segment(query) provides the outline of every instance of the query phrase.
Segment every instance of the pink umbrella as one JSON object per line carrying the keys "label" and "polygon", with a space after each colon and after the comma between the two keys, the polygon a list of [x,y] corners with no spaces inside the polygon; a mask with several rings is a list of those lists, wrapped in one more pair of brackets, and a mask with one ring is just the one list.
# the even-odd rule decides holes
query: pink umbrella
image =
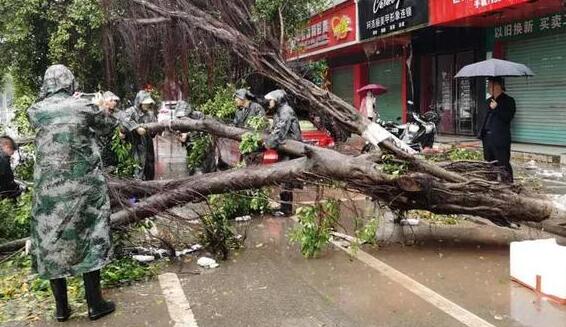
{"label": "pink umbrella", "polygon": [[372,91],[373,94],[377,96],[385,94],[388,90],[385,86],[378,84],[369,84],[357,90],[358,93],[362,93],[370,91]]}

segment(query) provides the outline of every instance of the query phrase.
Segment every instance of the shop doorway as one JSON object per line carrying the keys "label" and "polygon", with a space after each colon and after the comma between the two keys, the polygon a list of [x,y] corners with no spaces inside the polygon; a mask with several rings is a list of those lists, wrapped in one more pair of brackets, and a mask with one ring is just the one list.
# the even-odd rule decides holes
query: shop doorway
{"label": "shop doorway", "polygon": [[468,136],[475,135],[477,128],[477,114],[478,110],[477,91],[477,81],[474,79],[454,79],[455,74],[465,65],[471,64],[475,61],[474,50],[447,54],[435,55],[432,61],[435,78],[433,82],[434,94],[434,101],[431,108],[438,111],[442,119],[439,128],[440,134],[464,135]]}

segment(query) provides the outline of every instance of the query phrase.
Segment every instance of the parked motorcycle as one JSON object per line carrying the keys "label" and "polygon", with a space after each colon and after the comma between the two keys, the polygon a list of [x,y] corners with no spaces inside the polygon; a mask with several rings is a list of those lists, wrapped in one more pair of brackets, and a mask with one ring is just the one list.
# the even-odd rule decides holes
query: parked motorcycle
{"label": "parked motorcycle", "polygon": [[[440,121],[440,116],[436,111],[432,110],[422,115],[419,114],[412,110],[413,105],[413,101],[408,101],[409,108],[411,113],[409,122],[405,124],[397,124],[390,121],[384,121],[378,118],[376,122],[413,149],[419,152],[426,148],[431,148],[434,144],[437,127]],[[374,147],[368,143],[363,147],[362,152],[370,152]]]}

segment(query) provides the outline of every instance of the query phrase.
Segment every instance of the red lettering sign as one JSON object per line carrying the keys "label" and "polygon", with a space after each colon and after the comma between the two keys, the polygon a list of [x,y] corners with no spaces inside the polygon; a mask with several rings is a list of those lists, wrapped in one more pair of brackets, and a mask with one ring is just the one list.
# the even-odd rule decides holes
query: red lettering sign
{"label": "red lettering sign", "polygon": [[430,12],[430,23],[434,25],[439,24],[447,23],[465,18],[483,14],[503,9],[515,5],[529,2],[529,0],[429,0]]}
{"label": "red lettering sign", "polygon": [[356,7],[354,1],[350,1],[344,5],[339,5],[320,14],[312,18],[303,32],[288,42],[288,59],[292,59],[326,52],[346,45],[356,41]]}

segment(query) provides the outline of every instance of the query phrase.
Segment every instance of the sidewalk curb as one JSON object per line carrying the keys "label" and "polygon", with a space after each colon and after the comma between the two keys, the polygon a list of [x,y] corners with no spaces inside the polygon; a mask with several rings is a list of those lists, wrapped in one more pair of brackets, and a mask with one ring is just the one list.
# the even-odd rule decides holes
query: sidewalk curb
{"label": "sidewalk curb", "polygon": [[[566,165],[566,146],[564,149],[564,153],[560,154],[553,154],[533,152],[529,152],[517,150],[512,150],[511,153],[512,160],[522,161],[525,162],[533,160],[538,163],[555,164]],[[462,147],[481,151],[482,147],[480,141],[475,142],[467,141],[463,141],[461,142],[435,142],[435,147],[444,148],[448,148],[452,146],[462,146]]]}

